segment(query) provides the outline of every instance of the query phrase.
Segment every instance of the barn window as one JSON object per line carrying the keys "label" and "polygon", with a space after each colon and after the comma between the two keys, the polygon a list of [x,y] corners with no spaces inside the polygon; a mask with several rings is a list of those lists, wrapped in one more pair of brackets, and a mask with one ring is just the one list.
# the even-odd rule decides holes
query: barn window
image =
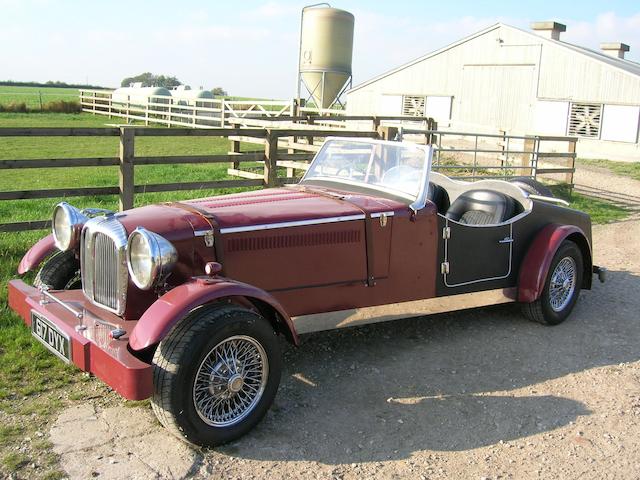
{"label": "barn window", "polygon": [[425,116],[425,103],[426,97],[424,96],[405,95],[403,98],[403,105],[402,114],[409,116]]}
{"label": "barn window", "polygon": [[568,135],[573,135],[581,137],[595,138],[599,138],[601,125],[602,111],[602,105],[589,103],[572,103],[571,105],[568,129]]}

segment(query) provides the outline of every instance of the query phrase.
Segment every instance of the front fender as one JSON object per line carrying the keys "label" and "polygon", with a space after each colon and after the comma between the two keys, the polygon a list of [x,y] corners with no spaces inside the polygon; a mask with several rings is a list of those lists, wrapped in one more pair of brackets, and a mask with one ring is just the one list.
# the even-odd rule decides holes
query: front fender
{"label": "front fender", "polygon": [[257,300],[267,304],[277,311],[289,330],[293,342],[296,346],[299,342],[298,337],[290,317],[286,313],[280,304],[269,293],[250,285],[223,278],[216,279],[194,279],[171,290],[162,296],[150,306],[138,321],[130,336],[129,345],[134,350],[142,350],[160,342],[178,322],[182,320],[190,312],[196,308],[223,298],[236,297],[245,298],[251,302]]}
{"label": "front fender", "polygon": [[[579,227],[572,225],[549,224],[539,232],[528,250],[520,268],[518,286],[518,302],[530,303],[538,299],[542,292],[547,275],[553,258],[561,243],[566,239],[575,240],[583,254],[584,272],[591,272],[591,249],[586,236]],[[584,276],[584,283],[590,284],[590,277]]]}
{"label": "front fender", "polygon": [[22,259],[18,267],[18,273],[23,274],[28,272],[39,266],[42,261],[56,250],[53,234],[50,234],[40,240],[29,249]]}

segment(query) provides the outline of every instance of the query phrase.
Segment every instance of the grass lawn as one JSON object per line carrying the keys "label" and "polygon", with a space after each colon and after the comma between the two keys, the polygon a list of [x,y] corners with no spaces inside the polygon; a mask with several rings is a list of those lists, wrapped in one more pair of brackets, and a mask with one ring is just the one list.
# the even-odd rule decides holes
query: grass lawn
{"label": "grass lawn", "polygon": [[613,161],[602,159],[585,159],[579,158],[577,160],[578,164],[605,168],[615,174],[628,177],[636,180],[640,180],[640,161],[632,162]]}
{"label": "grass lawn", "polygon": [[[91,396],[110,398],[107,388],[99,382],[82,374],[74,367],[65,365],[34,341],[22,322],[7,306],[6,282],[16,276],[15,269],[26,250],[47,232],[37,231],[11,234],[0,233],[0,417],[0,477],[5,478],[10,472],[18,470],[21,476],[32,478],[59,478],[56,457],[49,452],[47,443],[38,437],[37,431],[47,432],[48,417],[63,406]],[[73,157],[110,157],[119,155],[117,137],[33,138],[0,137],[0,159],[68,158]],[[0,191],[81,186],[117,186],[117,167],[86,167],[27,170],[2,170],[0,177]],[[216,138],[145,137],[136,140],[136,153],[140,155],[174,155],[227,153],[229,140]],[[180,165],[144,166],[136,168],[136,184],[225,179],[227,164],[211,165]],[[118,120],[86,114],[22,114],[0,113],[0,127],[99,127]],[[48,218],[53,207],[60,199],[0,201],[0,223]],[[142,194],[136,196],[136,205],[232,192],[236,190],[226,189]],[[113,196],[66,198],[75,206],[96,206],[117,209],[117,198]],[[112,393],[112,401],[121,401]],[[34,440],[25,443],[26,436]],[[16,453],[15,446],[24,450]],[[30,467],[34,463],[38,467],[34,470]]]}
{"label": "grass lawn", "polygon": [[[103,384],[64,364],[33,339],[20,320],[7,306],[6,282],[15,276],[15,270],[22,256],[34,242],[47,232],[2,233],[0,239],[0,477],[5,477],[16,470],[21,478],[58,478],[63,475],[57,469],[57,460],[41,431],[46,433],[51,416],[64,406],[85,400],[90,397],[102,402],[121,402],[115,394],[111,394]],[[22,159],[88,157],[112,157],[118,155],[118,139],[105,137],[47,138],[0,138],[0,159]],[[2,170],[0,177],[0,191],[81,186],[117,186],[117,167],[86,167],[27,170]],[[136,140],[136,154],[147,156],[227,153],[228,140],[218,138],[190,137],[143,137]],[[225,179],[227,164],[214,165],[185,165],[143,166],[136,168],[136,184]],[[119,120],[85,114],[18,114],[0,113],[0,127],[37,127],[54,126],[77,127],[97,127]],[[0,201],[0,223],[47,218],[59,199]],[[595,223],[622,218],[627,212],[605,202],[598,202],[574,194],[571,198],[573,207],[589,212]],[[225,193],[232,190],[200,190],[136,195],[136,205]],[[90,206],[115,208],[118,200],[113,196],[67,198],[69,202],[79,207]],[[244,145],[244,150],[261,147]],[[569,193],[558,191],[566,197]]]}
{"label": "grass lawn", "polygon": [[79,90],[75,88],[39,87],[14,86],[0,86],[0,104],[19,103],[26,102],[27,108],[36,109],[40,107],[40,96],[43,103],[59,100],[68,100],[66,101],[78,100],[79,96]]}

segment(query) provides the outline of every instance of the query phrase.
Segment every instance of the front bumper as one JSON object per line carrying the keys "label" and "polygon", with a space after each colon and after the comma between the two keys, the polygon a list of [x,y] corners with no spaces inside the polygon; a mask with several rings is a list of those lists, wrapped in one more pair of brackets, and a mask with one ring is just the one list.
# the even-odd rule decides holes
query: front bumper
{"label": "front bumper", "polygon": [[[20,280],[11,280],[8,285],[9,306],[22,317],[27,326],[31,326],[31,312],[34,311],[43,316],[70,338],[72,362],[82,370],[92,373],[125,398],[132,400],[141,400],[150,397],[153,391],[151,365],[135,357],[128,349],[129,336],[135,325],[136,321],[126,321],[90,303],[80,290],[52,292],[56,298],[77,311],[82,312],[83,318],[79,319],[66,308],[55,302],[46,303],[41,302],[42,296],[39,290],[26,284]],[[126,333],[116,340],[110,336],[113,329],[109,324],[121,326]],[[83,325],[85,329],[76,329]]]}

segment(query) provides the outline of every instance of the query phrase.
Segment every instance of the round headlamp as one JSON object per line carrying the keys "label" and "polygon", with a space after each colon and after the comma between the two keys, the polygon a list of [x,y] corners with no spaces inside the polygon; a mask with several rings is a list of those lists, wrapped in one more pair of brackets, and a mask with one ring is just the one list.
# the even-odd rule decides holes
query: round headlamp
{"label": "round headlamp", "polygon": [[129,235],[127,249],[127,254],[128,270],[135,285],[142,290],[148,290],[159,283],[168,276],[176,262],[178,257],[177,252],[171,243],[161,236],[155,233],[149,231],[140,226]]}
{"label": "round headlamp", "polygon": [[56,247],[61,251],[65,251],[73,249],[79,244],[82,228],[88,219],[81,211],[65,202],[61,202],[54,208],[52,222],[52,230]]}

